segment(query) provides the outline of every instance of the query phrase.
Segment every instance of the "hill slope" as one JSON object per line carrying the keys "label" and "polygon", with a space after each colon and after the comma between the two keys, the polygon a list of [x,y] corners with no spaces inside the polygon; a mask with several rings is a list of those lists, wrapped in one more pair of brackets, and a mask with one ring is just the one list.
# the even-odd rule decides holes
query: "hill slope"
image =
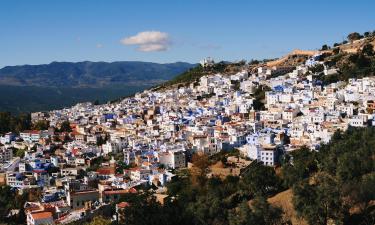
{"label": "hill slope", "polygon": [[176,75],[181,73],[194,66],[193,64],[179,62],[167,64],[162,64],[146,62],[129,61],[108,63],[106,62],[92,62],[86,61],[77,63],[67,62],[53,62],[49,64],[37,65],[9,66],[0,69],[0,85],[22,86],[75,87],[100,87],[109,86],[136,85],[140,84],[145,85],[154,85],[171,79]]}
{"label": "hill slope", "polygon": [[134,93],[162,83],[169,80],[195,66],[194,64],[179,62],[167,64],[162,64],[146,62],[90,62],[86,61],[77,63],[65,62],[54,62],[49,64],[39,65],[8,66],[0,69],[0,107],[0,111],[8,111],[14,113],[39,111],[50,110],[72,105],[79,102],[99,100],[102,103],[111,100],[130,95]]}

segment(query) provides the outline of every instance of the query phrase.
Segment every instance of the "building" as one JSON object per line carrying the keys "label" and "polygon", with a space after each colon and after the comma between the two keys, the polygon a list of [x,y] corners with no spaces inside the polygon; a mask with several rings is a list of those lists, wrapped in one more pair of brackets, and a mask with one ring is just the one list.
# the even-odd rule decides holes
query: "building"
{"label": "building", "polygon": [[11,161],[13,157],[13,150],[9,148],[1,147],[0,148],[0,163],[4,163],[8,161]]}
{"label": "building", "polygon": [[126,165],[134,164],[135,162],[136,157],[135,152],[131,151],[124,151],[124,161]]}
{"label": "building", "polygon": [[202,67],[206,67],[214,65],[215,62],[214,61],[211,57],[208,57],[200,61],[200,63]]}
{"label": "building", "polygon": [[27,225],[53,225],[54,223],[53,217],[51,212],[37,212],[35,213],[27,213]]}
{"label": "building", "polygon": [[99,191],[97,190],[80,190],[78,191],[68,191],[67,194],[67,202],[71,209],[74,209],[90,208],[91,204],[96,203],[94,202],[99,201]]}
{"label": "building", "polygon": [[1,144],[5,144],[10,143],[15,140],[16,136],[16,135],[10,132],[8,133],[7,133],[3,136],[0,137],[0,142]]}
{"label": "building", "polygon": [[182,151],[169,151],[167,152],[162,152],[158,154],[159,159],[159,163],[163,165],[167,168],[175,169],[182,168],[186,167],[186,160],[185,153]]}

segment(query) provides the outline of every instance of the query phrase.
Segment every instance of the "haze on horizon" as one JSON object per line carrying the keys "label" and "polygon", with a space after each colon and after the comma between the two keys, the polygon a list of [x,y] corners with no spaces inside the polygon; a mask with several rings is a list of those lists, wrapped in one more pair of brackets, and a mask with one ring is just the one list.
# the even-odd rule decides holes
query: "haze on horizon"
{"label": "haze on horizon", "polygon": [[55,2],[44,0],[33,1],[5,0],[0,2],[0,68],[10,65],[37,64],[45,64],[54,61],[130,61],[171,62],[182,61],[195,63],[204,57],[210,56],[217,60],[247,60],[279,57],[294,49],[318,49],[324,44],[331,45],[344,39],[348,33],[355,31],[362,32],[375,30],[375,2],[370,0],[355,2],[318,0],[311,2],[301,2],[296,0],[284,1],[249,1],[241,0],[228,2],[204,1],[195,0],[180,2],[169,0],[160,2],[143,0],[130,2],[110,1],[82,1],[70,0]]}

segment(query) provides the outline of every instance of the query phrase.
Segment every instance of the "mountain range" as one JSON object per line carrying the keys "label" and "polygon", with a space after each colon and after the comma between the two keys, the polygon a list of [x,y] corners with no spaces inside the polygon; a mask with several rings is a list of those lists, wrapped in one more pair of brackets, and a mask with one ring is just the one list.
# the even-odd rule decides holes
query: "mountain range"
{"label": "mountain range", "polygon": [[107,62],[95,62],[85,61],[83,62],[53,62],[49,64],[35,65],[7,66],[0,70],[0,111],[9,111],[13,113],[40,111],[55,109],[71,105],[79,102],[99,100],[101,103],[121,97],[130,95],[172,79],[176,76],[196,66],[196,64],[181,62],[161,64],[157,63],[135,61]]}
{"label": "mountain range", "polygon": [[76,63],[68,62],[53,62],[49,64],[35,65],[9,66],[0,69],[0,85],[15,86],[24,86],[69,87],[89,87],[94,88],[110,86],[114,86],[118,87],[132,85],[154,85],[168,80],[194,66],[193,64],[181,62],[162,64],[147,62],[132,61],[110,62],[95,62],[85,61]]}

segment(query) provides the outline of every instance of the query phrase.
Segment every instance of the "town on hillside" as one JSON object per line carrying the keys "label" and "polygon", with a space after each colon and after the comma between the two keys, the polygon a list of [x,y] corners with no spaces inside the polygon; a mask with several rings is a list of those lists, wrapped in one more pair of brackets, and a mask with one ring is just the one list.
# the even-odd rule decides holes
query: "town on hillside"
{"label": "town on hillside", "polygon": [[[83,103],[67,108],[45,112],[36,112],[31,114],[33,129],[4,133],[0,138],[0,184],[6,185],[20,193],[34,193],[33,201],[26,201],[21,208],[12,210],[12,214],[24,213],[28,225],[49,224],[67,224],[86,220],[97,215],[105,215],[115,221],[123,220],[122,210],[130,205],[125,201],[120,201],[124,195],[152,190],[152,194],[161,205],[168,196],[166,185],[183,172],[195,168],[194,158],[201,156],[210,157],[227,152],[224,166],[219,163],[212,166],[207,176],[224,177],[230,175],[238,176],[256,161],[267,167],[277,169],[285,156],[302,147],[318,152],[323,145],[328,144],[336,130],[344,131],[351,127],[375,127],[375,76],[356,77],[332,82],[325,82],[323,77],[330,77],[340,73],[339,68],[326,62],[327,54],[337,54],[333,48],[308,53],[307,59],[293,66],[261,63],[252,66],[244,65],[236,73],[210,73],[190,82],[161,89],[149,89],[115,102],[104,104]],[[201,61],[201,68],[215,66],[214,59],[208,58]],[[345,43],[340,46],[345,50]]]}

